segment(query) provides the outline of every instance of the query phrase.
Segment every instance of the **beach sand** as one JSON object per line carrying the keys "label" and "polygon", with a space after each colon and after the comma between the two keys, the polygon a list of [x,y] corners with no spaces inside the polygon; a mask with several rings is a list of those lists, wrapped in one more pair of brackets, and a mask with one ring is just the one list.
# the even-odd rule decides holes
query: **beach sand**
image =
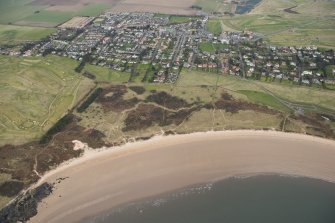
{"label": "beach sand", "polygon": [[286,133],[266,131],[242,131],[211,132],[172,136],[159,136],[147,141],[131,143],[121,147],[97,151],[87,150],[84,156],[60,167],[46,174],[38,183],[48,182],[53,183],[58,178],[68,178],[56,184],[54,192],[41,203],[38,208],[38,214],[29,222],[75,222],[129,202],[186,187],[194,184],[217,181],[232,176],[249,175],[271,173],[310,177],[335,182],[335,141],[328,140],[310,136]]}

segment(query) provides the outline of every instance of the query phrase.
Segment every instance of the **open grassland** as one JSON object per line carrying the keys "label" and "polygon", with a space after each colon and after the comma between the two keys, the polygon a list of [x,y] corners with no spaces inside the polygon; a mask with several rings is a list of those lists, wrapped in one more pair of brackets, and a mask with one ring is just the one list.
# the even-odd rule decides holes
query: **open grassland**
{"label": "open grassland", "polygon": [[[219,74],[209,73],[200,71],[188,70],[183,70],[176,84],[183,87],[207,85],[214,86],[227,90],[238,97],[240,97],[253,102],[263,104],[279,110],[288,111],[289,109],[277,99],[281,99],[290,102],[305,105],[307,104],[315,106],[315,109],[321,111],[325,109],[331,110],[335,112],[335,102],[333,98],[335,94],[334,90],[326,90],[304,86],[290,85],[285,85],[278,83],[271,83],[249,80],[243,80],[238,77],[226,76]],[[273,95],[269,94],[270,91]]]}
{"label": "open grassland", "polygon": [[0,59],[1,72],[0,89],[1,96],[0,103],[0,139],[1,145],[8,143],[17,144],[39,138],[47,130],[74,105],[94,86],[92,82],[80,76],[73,71],[77,64],[77,62],[69,59],[52,56],[45,58],[20,58],[6,57],[2,56]]}
{"label": "open grassland", "polygon": [[96,77],[96,81],[106,82],[113,83],[127,83],[130,77],[130,73],[122,72],[110,69],[105,67],[91,65],[86,63],[84,71],[86,71],[92,74]]}
{"label": "open grassland", "polygon": [[0,25],[0,26],[0,45],[12,45],[26,42],[39,40],[46,37],[55,31],[55,29],[49,28],[26,27],[22,26],[2,25]]}
{"label": "open grassland", "polygon": [[206,29],[207,31],[213,33],[215,35],[220,35],[222,31],[221,26],[221,21],[217,19],[209,19],[207,24]]}
{"label": "open grassland", "polygon": [[[222,20],[225,26],[235,30],[250,30],[263,35],[266,40],[271,43],[281,45],[316,45],[321,47],[334,48],[335,46],[335,16],[334,18],[335,5],[335,1],[320,0],[322,1],[306,0],[287,1],[281,0],[275,1],[267,0],[263,0],[260,5],[253,10],[249,14],[243,15],[237,15],[233,17],[224,17]],[[298,6],[292,9],[296,13],[288,13],[283,10],[294,6]]]}

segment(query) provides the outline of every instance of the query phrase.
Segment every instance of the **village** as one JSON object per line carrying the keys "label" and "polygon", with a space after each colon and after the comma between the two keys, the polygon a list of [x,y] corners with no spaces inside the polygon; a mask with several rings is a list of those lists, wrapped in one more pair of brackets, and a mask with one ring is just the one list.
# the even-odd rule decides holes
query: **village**
{"label": "village", "polygon": [[268,80],[289,81],[310,86],[315,85],[335,84],[335,59],[333,50],[318,49],[314,46],[302,47],[292,46],[282,47],[266,45],[260,36],[250,31],[236,32],[229,32],[222,30],[221,34],[215,35],[206,29],[209,17],[205,15],[201,16],[181,17],[180,21],[171,21],[169,15],[149,13],[115,13],[107,12],[97,17],[76,17],[60,25],[57,31],[46,39],[38,42],[25,44],[19,51],[0,47],[0,54],[31,56],[45,56],[49,54],[55,54],[72,58],[81,62],[76,71],[81,73],[86,63],[102,66],[119,71],[131,73],[131,77],[129,81],[138,80],[142,82],[161,83],[175,83],[182,69],[191,69],[227,75],[232,75],[259,80]]}

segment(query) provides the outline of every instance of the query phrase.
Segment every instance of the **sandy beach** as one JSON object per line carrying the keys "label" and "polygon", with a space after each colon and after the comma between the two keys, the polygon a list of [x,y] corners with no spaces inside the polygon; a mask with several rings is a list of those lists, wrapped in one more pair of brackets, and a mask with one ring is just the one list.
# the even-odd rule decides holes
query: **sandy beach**
{"label": "sandy beach", "polygon": [[62,165],[44,176],[38,184],[45,182],[56,183],[58,178],[67,178],[56,184],[53,194],[46,198],[38,207],[38,214],[29,222],[77,222],[84,218],[88,217],[120,205],[144,198],[200,183],[211,182],[233,176],[272,173],[310,177],[335,182],[335,141],[328,140],[310,136],[286,133],[266,131],[240,131],[211,132],[172,136],[159,136],[147,141],[131,143],[120,147],[98,151],[87,151],[83,157]]}

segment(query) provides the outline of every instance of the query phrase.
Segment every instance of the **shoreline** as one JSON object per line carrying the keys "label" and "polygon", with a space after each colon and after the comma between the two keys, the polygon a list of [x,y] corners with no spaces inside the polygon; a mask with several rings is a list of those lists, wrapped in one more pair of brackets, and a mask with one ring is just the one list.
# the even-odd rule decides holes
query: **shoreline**
{"label": "shoreline", "polygon": [[[217,131],[195,132],[183,134],[163,135],[155,135],[148,139],[144,140],[138,140],[130,141],[118,146],[106,147],[99,148],[95,149],[88,147],[86,143],[75,140],[72,142],[76,141],[83,144],[84,148],[76,148],[78,149],[82,149],[84,150],[83,154],[79,157],[68,160],[42,175],[42,177],[35,183],[25,190],[25,191],[33,188],[41,184],[48,177],[52,176],[58,172],[76,165],[78,165],[86,161],[97,158],[100,156],[112,154],[121,151],[128,149],[135,149],[136,146],[141,146],[151,142],[159,141],[165,138],[170,138],[189,136],[195,136],[207,134],[231,134],[242,133],[246,134],[251,133],[272,133],[279,136],[284,134],[283,138],[290,136],[295,139],[298,140],[308,139],[314,142],[329,144],[335,144],[335,140],[330,139],[326,138],[322,138],[317,136],[297,133],[291,132],[283,132],[272,130],[226,130],[222,131]],[[74,149],[76,146],[74,142]],[[335,181],[328,181],[334,183]],[[238,134],[242,137],[243,135]]]}
{"label": "shoreline", "polygon": [[[239,152],[227,149],[208,149],[209,154],[200,148],[196,148],[194,164],[190,161],[190,167],[184,167],[183,162],[178,162],[176,166],[165,167],[147,157],[152,155],[158,159],[165,159],[164,153],[169,156],[169,162],[174,162],[178,155],[185,161],[188,156],[192,157],[191,150],[187,145],[208,144],[221,147],[220,141],[232,143],[232,145],[237,142],[242,143],[246,140],[258,142],[263,137],[274,140],[300,144],[319,144],[325,151],[317,151],[316,155],[329,160],[329,155],[335,159],[335,141],[312,136],[293,133],[286,133],[274,131],[254,130],[236,130],[234,131],[218,131],[200,132],[181,135],[155,136],[148,140],[132,142],[121,146],[92,150],[86,147],[84,153],[81,157],[65,162],[55,169],[48,172],[35,184],[31,188],[35,187],[45,182],[55,182],[57,177],[70,177],[56,186],[55,191],[39,205],[37,216],[33,217],[30,222],[42,222],[46,220],[56,220],[51,222],[61,221],[61,217],[67,217],[76,212],[83,214],[83,210],[90,209],[90,211],[85,211],[85,215],[69,219],[74,222],[81,219],[130,202],[197,184],[202,183],[219,181],[231,177],[260,175],[269,174],[286,175],[296,177],[309,177],[335,183],[335,162],[330,163],[328,168],[323,162],[310,164],[312,168],[308,169],[308,161],[304,159],[305,164],[301,163],[296,167],[279,165],[281,160],[277,160],[277,166],[271,162],[266,162],[267,157],[262,158],[257,155],[250,160],[245,155],[264,152],[267,156],[271,156],[271,152],[284,152],[279,154],[285,158],[291,159],[288,153],[292,153],[295,162],[301,162],[299,155],[301,148],[297,154],[292,151],[269,151],[257,148],[253,151],[248,151],[243,147]],[[148,176],[142,175],[152,180],[160,179],[152,186],[134,174],[138,169],[124,168],[124,174],[110,172],[122,182],[119,189],[137,181],[150,188],[140,192],[136,186],[131,190],[129,189],[126,196],[121,192],[116,192],[99,184],[110,183],[110,179],[103,179],[102,182],[97,182],[93,188],[102,187],[100,197],[95,196],[94,192],[88,196],[99,199],[86,202],[75,194],[70,200],[68,205],[71,206],[75,203],[82,204],[60,215],[56,214],[58,208],[65,208],[56,200],[62,200],[56,195],[68,197],[71,192],[69,188],[78,184],[80,185],[84,182],[93,183],[89,180],[80,178],[72,180],[81,171],[90,171],[96,167],[100,175],[96,180],[107,177],[102,171],[109,167],[117,172],[118,168],[122,169],[124,164],[138,165],[143,160],[147,160],[149,167],[143,167],[143,162],[138,168],[148,172]],[[217,154],[229,155],[221,159],[228,162],[237,154],[242,160],[232,164],[234,168],[230,168],[216,161]],[[106,206],[108,200],[118,200],[112,205]],[[160,167],[156,170],[150,167],[151,162]],[[246,162],[251,162],[249,166],[243,167],[243,158]],[[263,164],[256,168],[251,165],[259,162]],[[78,187],[84,193],[88,193],[86,188]],[[158,186],[160,180],[168,184]],[[54,205],[58,205],[55,211],[50,211]],[[116,169],[113,162],[121,164]],[[166,182],[170,175],[173,182]],[[214,163],[209,162],[205,159],[213,159]],[[307,171],[300,166],[307,165]],[[314,155],[306,158],[313,160]],[[204,155],[205,162],[200,157]],[[174,147],[181,147],[180,151]],[[189,177],[186,173],[193,175]],[[272,154],[275,158],[277,154]],[[291,166],[295,166],[293,161]],[[82,180],[82,183],[77,180]]]}

